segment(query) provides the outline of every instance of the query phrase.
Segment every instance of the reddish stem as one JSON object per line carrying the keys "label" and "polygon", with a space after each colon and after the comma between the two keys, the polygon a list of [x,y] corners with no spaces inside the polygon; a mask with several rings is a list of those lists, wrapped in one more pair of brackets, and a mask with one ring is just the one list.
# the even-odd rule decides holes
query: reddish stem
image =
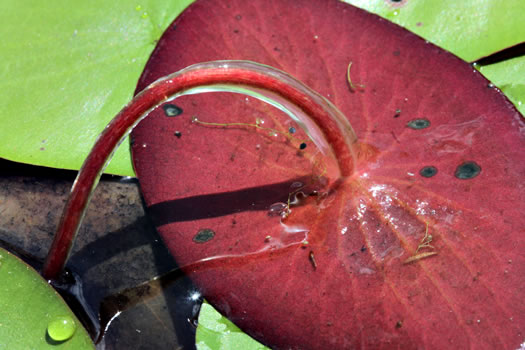
{"label": "reddish stem", "polygon": [[345,177],[351,175],[353,168],[353,143],[356,139],[343,133],[355,134],[344,117],[337,119],[327,110],[335,111],[341,115],[328,101],[284,73],[255,63],[225,61],[216,63],[203,64],[193,69],[189,68],[156,81],[135,97],[108,125],[100,135],[78,174],[67,202],[51,247],[45,262],[42,273],[45,279],[56,279],[65,265],[92,192],[98,181],[101,174],[112,154],[131,129],[151,110],[175,95],[179,96],[189,89],[219,84],[240,85],[265,90],[276,94],[296,105],[317,125],[332,148],[339,165],[341,176]]}

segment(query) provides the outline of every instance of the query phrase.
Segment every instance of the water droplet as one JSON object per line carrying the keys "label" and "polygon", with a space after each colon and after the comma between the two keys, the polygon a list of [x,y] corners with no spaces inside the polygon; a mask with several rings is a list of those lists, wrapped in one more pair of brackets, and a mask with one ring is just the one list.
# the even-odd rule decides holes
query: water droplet
{"label": "water droplet", "polygon": [[162,107],[164,111],[164,112],[167,117],[174,117],[179,115],[183,113],[183,109],[173,104],[166,104]]}
{"label": "water droplet", "polygon": [[469,162],[465,162],[458,166],[455,172],[455,177],[459,179],[471,179],[477,176],[481,171],[481,167],[476,163],[472,161],[467,161]]}
{"label": "water droplet", "polygon": [[137,5],[135,8],[136,11],[140,11],[142,9],[141,5]]}
{"label": "water droplet", "polygon": [[63,341],[67,340],[71,338],[75,332],[77,328],[77,326],[75,322],[71,316],[60,316],[52,319],[48,324],[47,328],[47,332],[50,338],[55,341]]}
{"label": "water droplet", "polygon": [[145,12],[140,16],[144,19],[148,18],[148,14],[149,13]]}
{"label": "water droplet", "polygon": [[296,130],[294,127],[290,127],[289,129],[289,133],[293,134],[294,132],[295,134]]}
{"label": "water droplet", "polygon": [[281,216],[283,213],[287,208],[287,204],[286,204],[282,202],[278,202],[273,204],[269,207],[268,214],[268,216]]}
{"label": "water droplet", "polygon": [[420,118],[422,119],[415,119],[408,122],[406,126],[413,129],[417,130],[424,129],[430,126],[430,124],[431,124],[429,120],[424,118]]}
{"label": "water droplet", "polygon": [[241,20],[242,19],[242,15],[239,14],[235,16],[236,21],[237,20]]}
{"label": "water droplet", "polygon": [[421,176],[428,178],[432,177],[437,174],[438,171],[436,167],[432,166],[426,166],[421,169],[419,173],[420,173]]}
{"label": "water droplet", "polygon": [[214,238],[215,234],[215,233],[212,229],[206,228],[204,229],[200,229],[197,233],[193,238],[194,243],[205,243],[209,241]]}
{"label": "water droplet", "polygon": [[299,149],[303,150],[304,149],[307,147],[307,144],[304,142],[300,144]]}

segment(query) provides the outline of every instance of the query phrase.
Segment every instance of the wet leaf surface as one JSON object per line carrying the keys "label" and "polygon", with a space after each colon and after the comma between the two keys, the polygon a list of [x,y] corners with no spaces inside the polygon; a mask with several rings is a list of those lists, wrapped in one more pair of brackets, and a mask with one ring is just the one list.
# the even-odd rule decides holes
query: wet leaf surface
{"label": "wet leaf surface", "polygon": [[0,290],[0,346],[7,349],[37,348],[42,349],[95,349],[88,334],[77,319],[58,294],[36,271],[5,249],[0,248],[0,279],[2,283]]}
{"label": "wet leaf surface", "polygon": [[[187,296],[195,290],[186,278],[179,278],[166,283],[161,291],[142,290],[139,296],[136,287],[156,276],[167,273],[176,266],[144,212],[136,182],[116,177],[104,177],[96,190],[67,267],[80,277],[83,296],[86,304],[96,317],[101,304],[105,299],[121,295],[123,290],[130,289],[139,301],[121,313],[111,324],[102,343],[98,344],[98,349],[193,349],[195,329],[186,320],[193,315],[195,302]],[[0,165],[2,171],[0,175],[0,245],[23,254],[24,259],[39,267],[47,251],[76,173],[23,165],[1,160]]]}
{"label": "wet leaf surface", "polygon": [[[248,97],[223,94],[186,96],[174,102],[183,112],[175,117],[167,116],[164,109],[157,110],[139,126],[133,136],[133,157],[147,204],[160,232],[179,264],[186,265],[208,258],[208,262],[186,268],[209,301],[248,334],[274,348],[321,348],[329,344],[334,348],[518,348],[524,339],[525,312],[522,287],[525,281],[523,201],[525,191],[520,181],[525,172],[523,118],[501,93],[467,63],[390,23],[336,1],[304,1],[228,2],[196,1],[164,34],[139,83],[138,91],[157,78],[197,62],[220,59],[246,59],[268,64],[290,73],[332,101],[348,117],[360,140],[356,171],[333,193],[323,196],[323,179],[330,176],[310,142],[303,150],[304,134],[294,133],[292,139],[280,136],[300,128],[273,109]],[[286,203],[298,182],[303,192],[286,220],[272,214],[277,204]],[[346,71],[350,62],[352,83],[365,85],[360,89],[350,89]],[[204,242],[195,241],[205,231],[214,233]],[[271,131],[256,128],[263,120]],[[215,125],[192,122],[192,117]]]}

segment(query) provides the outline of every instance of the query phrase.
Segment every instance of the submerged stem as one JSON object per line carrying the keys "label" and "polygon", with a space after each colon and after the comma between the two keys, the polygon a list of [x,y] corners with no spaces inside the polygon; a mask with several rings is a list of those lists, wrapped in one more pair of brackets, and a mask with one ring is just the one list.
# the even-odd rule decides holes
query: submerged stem
{"label": "submerged stem", "polygon": [[357,139],[353,130],[348,121],[341,112],[327,100],[289,75],[271,67],[247,61],[214,61],[194,65],[155,81],[135,97],[106,127],[99,137],[85,161],[74,183],[45,262],[42,273],[46,279],[56,279],[63,268],[70,253],[75,236],[80,226],[92,193],[97,184],[102,173],[118,146],[138,123],[160,104],[183,95],[217,91],[228,91],[250,95],[271,104],[285,112],[299,124],[324,154],[332,154],[338,163],[340,177],[350,176],[354,167],[354,145]]}

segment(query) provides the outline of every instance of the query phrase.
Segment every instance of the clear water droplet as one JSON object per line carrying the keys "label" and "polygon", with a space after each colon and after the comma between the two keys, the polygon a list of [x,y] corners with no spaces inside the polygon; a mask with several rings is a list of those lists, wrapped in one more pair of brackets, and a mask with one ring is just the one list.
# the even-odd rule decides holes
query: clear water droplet
{"label": "clear water droplet", "polygon": [[76,323],[71,316],[58,316],[51,320],[48,324],[47,328],[47,332],[50,338],[55,341],[64,341],[70,339],[74,334],[77,328]]}
{"label": "clear water droplet", "polygon": [[282,216],[283,212],[286,211],[288,205],[282,202],[278,202],[273,204],[269,207],[268,214],[268,216]]}

